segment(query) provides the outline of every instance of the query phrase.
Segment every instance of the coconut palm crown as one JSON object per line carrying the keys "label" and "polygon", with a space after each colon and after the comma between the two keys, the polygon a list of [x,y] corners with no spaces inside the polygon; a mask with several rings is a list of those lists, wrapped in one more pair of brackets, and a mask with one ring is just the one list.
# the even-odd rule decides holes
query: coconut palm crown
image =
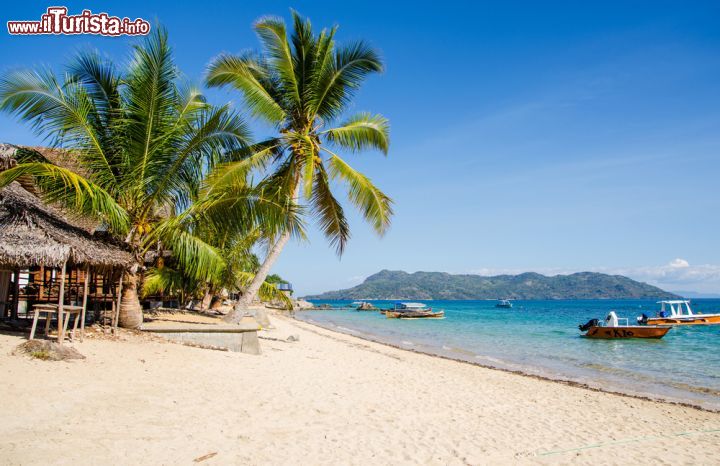
{"label": "coconut palm crown", "polygon": [[[186,213],[179,220],[175,213],[187,212],[191,200],[201,192],[204,175],[218,163],[236,159],[234,155],[248,146],[248,131],[243,121],[227,106],[215,106],[208,104],[198,89],[181,85],[181,76],[173,61],[166,31],[157,27],[155,32],[134,48],[129,67],[121,72],[109,61],[92,52],[80,53],[61,78],[48,71],[14,71],[0,78],[0,109],[13,114],[32,125],[39,135],[47,138],[53,146],[65,149],[77,159],[80,173],[55,164],[35,154],[25,157],[20,164],[0,175],[0,187],[22,176],[32,176],[50,201],[58,202],[102,221],[109,231],[127,243],[141,266],[146,249],[160,242],[171,250],[186,273],[199,277],[208,276],[222,266],[222,259],[217,250],[192,234],[192,215]],[[137,296],[138,276],[132,271],[126,273],[120,317],[121,326],[134,327],[141,323],[142,317]],[[244,203],[233,202],[236,209]]]}
{"label": "coconut palm crown", "polygon": [[[277,132],[276,136],[258,144],[255,153],[245,160],[220,167],[214,176],[214,190],[244,179],[250,170],[259,170],[267,175],[261,184],[278,187],[294,202],[304,199],[307,205],[305,211],[312,215],[338,254],[342,254],[351,233],[345,213],[331,189],[331,179],[346,187],[349,201],[356,206],[378,234],[383,235],[389,227],[392,214],[392,201],[364,175],[351,167],[337,152],[357,152],[367,149],[376,149],[387,155],[389,144],[389,121],[379,114],[361,113],[346,115],[353,96],[368,75],[381,72],[383,67],[379,54],[363,41],[341,46],[335,43],[336,27],[314,34],[310,22],[292,11],[293,31],[289,38],[283,19],[268,17],[260,18],[254,26],[262,46],[262,53],[249,52],[238,55],[221,54],[209,64],[206,81],[212,87],[228,86],[240,91],[251,114],[271,125]],[[240,310],[251,302],[273,263],[289,238],[286,232],[278,237],[253,281],[247,289],[236,309]]]}

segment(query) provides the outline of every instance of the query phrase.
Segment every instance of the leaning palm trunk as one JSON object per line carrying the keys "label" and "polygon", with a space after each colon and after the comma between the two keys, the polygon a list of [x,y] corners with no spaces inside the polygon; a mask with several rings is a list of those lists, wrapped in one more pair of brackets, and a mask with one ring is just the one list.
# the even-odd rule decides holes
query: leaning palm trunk
{"label": "leaning palm trunk", "polygon": [[[392,201],[363,174],[355,170],[334,151],[343,150],[354,152],[373,148],[387,154],[389,146],[389,122],[380,114],[360,113],[350,116],[343,123],[338,120],[348,109],[352,97],[366,76],[382,71],[383,67],[378,53],[361,41],[338,47],[335,42],[336,28],[313,33],[310,21],[292,12],[294,32],[289,39],[284,20],[267,16],[254,24],[264,49],[264,54],[220,55],[209,66],[207,84],[214,87],[232,86],[242,93],[250,112],[281,130],[277,136],[257,145],[258,150],[246,160],[223,167],[223,175],[217,178],[216,189],[228,180],[243,179],[251,169],[261,168],[270,174],[260,183],[270,187],[280,187],[283,193],[291,186],[302,189],[308,212],[315,217],[321,230],[341,255],[350,236],[350,230],[343,208],[332,192],[333,179],[346,187],[349,200],[381,236],[389,227],[392,214]],[[275,243],[250,285],[227,319],[232,322],[238,321],[257,294],[270,270],[292,233],[285,232]]]}
{"label": "leaning palm trunk", "polygon": [[143,321],[143,315],[137,291],[139,280],[138,274],[134,272],[128,271],[123,275],[123,286],[118,323],[122,328],[135,329],[139,328]]}
{"label": "leaning palm trunk", "polygon": [[276,243],[273,245],[263,263],[258,270],[250,284],[244,291],[244,293],[238,301],[231,312],[225,317],[225,321],[233,323],[238,323],[242,318],[248,308],[257,295],[262,285],[269,274],[272,267],[290,238],[291,234],[289,231],[282,234]]}

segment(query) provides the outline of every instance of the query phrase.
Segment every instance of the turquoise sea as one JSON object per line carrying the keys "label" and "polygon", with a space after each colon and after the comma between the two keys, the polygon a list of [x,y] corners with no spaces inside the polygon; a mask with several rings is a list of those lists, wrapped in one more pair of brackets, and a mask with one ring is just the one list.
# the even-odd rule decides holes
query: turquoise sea
{"label": "turquoise sea", "polygon": [[[620,316],[633,320],[642,313],[653,315],[659,307],[654,300],[574,300],[514,301],[512,309],[495,308],[495,301],[423,301],[434,309],[443,309],[447,318],[440,320],[408,320],[388,319],[378,312],[337,309],[351,305],[349,301],[330,301],[312,300],[316,304],[330,304],[335,310],[297,312],[296,318],[338,331],[415,350],[556,379],[570,380],[609,390],[695,404],[714,409],[720,409],[720,325],[675,327],[661,340],[594,340],[581,337],[577,325],[593,318],[603,318],[612,309]],[[693,300],[692,305],[695,312],[720,312],[720,300]],[[371,301],[377,308],[390,308],[393,301]]]}

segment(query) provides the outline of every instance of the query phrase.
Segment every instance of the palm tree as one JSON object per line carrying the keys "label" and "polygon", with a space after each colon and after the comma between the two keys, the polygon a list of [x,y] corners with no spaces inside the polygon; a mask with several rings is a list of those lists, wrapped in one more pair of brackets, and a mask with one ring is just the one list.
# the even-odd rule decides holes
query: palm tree
{"label": "palm tree", "polygon": [[[283,19],[268,17],[259,19],[254,26],[263,47],[263,52],[238,55],[220,55],[210,62],[206,82],[211,87],[230,86],[241,92],[249,110],[254,116],[272,125],[278,134],[258,145],[253,155],[244,160],[222,166],[214,177],[214,189],[229,186],[237,179],[243,179],[250,170],[259,169],[268,174],[262,184],[276,187],[295,205],[302,195],[321,229],[340,255],[343,251],[350,236],[350,229],[343,209],[331,190],[331,179],[336,179],[347,187],[349,201],[357,207],[378,234],[383,235],[389,226],[392,213],[392,201],[365,176],[351,167],[337,152],[341,149],[356,152],[365,149],[377,149],[387,154],[389,143],[389,123],[381,114],[358,113],[342,119],[355,92],[369,74],[383,71],[382,63],[377,53],[363,41],[339,47],[335,43],[336,26],[314,35],[309,21],[292,11],[294,30],[289,40]],[[228,320],[237,321],[254,297],[292,233],[287,231],[277,236],[261,266]]]}
{"label": "palm tree", "polygon": [[[195,235],[192,228],[181,228],[184,220],[176,218],[178,213],[188,212],[183,219],[199,215],[198,209],[188,209],[190,202],[201,191],[204,175],[217,163],[231,160],[248,145],[248,131],[243,121],[227,106],[211,106],[197,89],[181,84],[181,76],[173,61],[166,30],[159,28],[134,49],[127,71],[120,73],[114,65],[94,52],[80,53],[60,79],[48,71],[14,71],[0,79],[0,108],[31,124],[38,134],[47,138],[53,146],[65,149],[76,156],[86,177],[44,159],[38,154],[26,156],[16,167],[1,173],[0,187],[22,176],[32,176],[49,201],[58,202],[102,221],[105,228],[124,241],[135,255],[137,265],[125,273],[120,318],[121,326],[135,328],[143,321],[137,294],[145,252],[159,242],[172,250],[185,275],[205,280],[224,263],[218,250]],[[236,200],[233,204],[238,223],[268,220],[262,211]],[[250,188],[243,186],[240,197],[251,203]]]}
{"label": "palm tree", "polygon": [[[260,229],[256,229],[246,234],[217,235],[218,232],[201,234],[202,239],[211,244],[220,251],[224,262],[223,267],[214,269],[214,274],[205,280],[201,280],[194,276],[190,276],[181,269],[170,267],[161,262],[146,272],[143,290],[144,295],[159,293],[180,293],[182,302],[186,301],[181,297],[203,298],[203,302],[212,300],[222,289],[235,292],[248,285],[261,264],[252,249],[261,239]],[[269,276],[259,289],[259,299],[268,302],[280,302],[285,308],[292,309],[292,301],[279,289]]]}

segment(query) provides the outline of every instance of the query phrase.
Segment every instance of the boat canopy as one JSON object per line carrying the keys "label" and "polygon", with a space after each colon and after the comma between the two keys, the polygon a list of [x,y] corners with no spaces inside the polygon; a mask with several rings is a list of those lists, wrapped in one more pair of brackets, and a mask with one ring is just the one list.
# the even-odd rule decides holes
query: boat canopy
{"label": "boat canopy", "polygon": [[690,300],[664,300],[662,301],[658,301],[658,304],[661,304],[661,314],[664,314],[668,309],[670,313],[670,317],[685,316],[694,316],[693,312],[690,306]]}
{"label": "boat canopy", "polygon": [[423,309],[427,307],[427,305],[422,303],[412,302],[396,302],[395,304],[395,308],[398,309]]}

